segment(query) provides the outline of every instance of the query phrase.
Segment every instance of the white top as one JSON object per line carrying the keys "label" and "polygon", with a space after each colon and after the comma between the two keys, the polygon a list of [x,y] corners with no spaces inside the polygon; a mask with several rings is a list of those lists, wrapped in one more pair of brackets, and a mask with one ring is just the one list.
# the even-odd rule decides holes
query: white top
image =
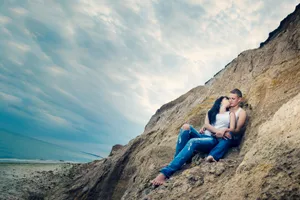
{"label": "white top", "polygon": [[[230,123],[230,112],[228,111],[224,113],[220,113],[216,115],[216,120],[213,126],[217,129],[228,128]],[[208,130],[205,130],[204,134],[210,136],[213,134]]]}

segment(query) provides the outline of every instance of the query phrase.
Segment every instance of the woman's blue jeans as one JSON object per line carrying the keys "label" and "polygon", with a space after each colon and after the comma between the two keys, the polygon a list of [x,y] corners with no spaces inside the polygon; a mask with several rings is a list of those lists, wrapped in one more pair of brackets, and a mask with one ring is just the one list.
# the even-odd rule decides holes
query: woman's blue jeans
{"label": "woman's blue jeans", "polygon": [[161,174],[162,173],[168,178],[182,167],[183,164],[192,157],[195,150],[204,152],[208,152],[214,148],[218,143],[218,139],[212,136],[201,134],[195,129],[190,125],[190,130],[185,130],[181,128],[179,132],[174,159],[171,161],[169,165],[160,170]]}

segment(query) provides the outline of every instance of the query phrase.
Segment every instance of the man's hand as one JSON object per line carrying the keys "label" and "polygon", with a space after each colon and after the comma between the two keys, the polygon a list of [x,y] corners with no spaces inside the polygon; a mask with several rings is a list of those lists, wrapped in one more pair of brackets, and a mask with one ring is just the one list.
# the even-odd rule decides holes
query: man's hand
{"label": "man's hand", "polygon": [[204,134],[204,133],[206,129],[203,127],[199,130],[199,133]]}
{"label": "man's hand", "polygon": [[222,130],[218,130],[216,133],[216,137],[218,138],[222,138],[224,136],[226,129],[220,129]]}
{"label": "man's hand", "polygon": [[231,134],[227,131],[226,131],[223,137],[223,138],[227,140],[228,139],[232,139],[232,138]]}

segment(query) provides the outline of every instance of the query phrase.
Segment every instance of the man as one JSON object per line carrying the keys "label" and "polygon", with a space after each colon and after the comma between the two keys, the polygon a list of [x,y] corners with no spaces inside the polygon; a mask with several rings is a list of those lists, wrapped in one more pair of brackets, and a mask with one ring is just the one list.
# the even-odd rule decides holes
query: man
{"label": "man", "polygon": [[[243,128],[247,117],[246,112],[245,110],[240,107],[240,103],[242,100],[242,93],[239,89],[235,89],[230,92],[229,96],[230,106],[230,112],[234,113],[236,117],[236,125],[234,131],[228,132],[230,131],[224,130],[219,131],[216,133],[216,137],[223,137],[219,141],[217,145],[210,151],[209,156],[205,159],[210,162],[215,162],[222,158],[231,146],[235,146],[239,145],[241,138],[243,134],[242,132],[242,128]],[[198,132],[203,133],[204,133],[204,128],[203,128]]]}
{"label": "man", "polygon": [[[226,128],[222,129],[214,129],[214,127],[206,127],[209,122],[208,118],[206,116],[205,123],[205,127],[211,129],[210,131],[215,134],[215,137],[208,137],[204,134],[205,128],[200,129],[200,133],[194,129],[190,124],[184,124],[180,130],[176,147],[175,157],[177,158],[172,161],[170,165],[160,170],[161,173],[153,180],[151,181],[153,185],[160,185],[164,183],[166,179],[170,177],[175,171],[179,169],[182,164],[188,159],[192,156],[192,152],[197,149],[204,150],[210,152],[208,158],[207,156],[207,161],[216,161],[220,159],[228,150],[230,146],[241,138],[241,134],[239,133],[245,122],[246,117],[246,113],[239,105],[242,99],[242,94],[240,90],[235,89],[230,92],[229,99],[229,103],[231,114],[234,113],[237,119],[234,125],[230,130]],[[183,152],[185,148],[182,147],[187,147],[188,145],[188,149]],[[180,156],[181,152],[185,156],[183,157]],[[179,154],[180,159],[176,157],[178,157]]]}

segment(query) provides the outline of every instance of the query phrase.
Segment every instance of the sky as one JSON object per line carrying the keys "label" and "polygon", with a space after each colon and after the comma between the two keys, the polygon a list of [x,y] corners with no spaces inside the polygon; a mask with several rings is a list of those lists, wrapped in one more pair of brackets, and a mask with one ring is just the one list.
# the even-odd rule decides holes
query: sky
{"label": "sky", "polygon": [[67,147],[104,156],[108,155],[113,145],[126,143],[142,133],[145,126],[157,109],[197,86],[202,85],[244,50],[258,48],[260,43],[266,40],[269,33],[278,27],[281,20],[294,11],[298,1],[294,0],[250,0],[221,0],[187,0],[183,1],[147,0],[87,0],[83,1],[67,0],[58,1],[26,0],[0,0],[0,128]]}

